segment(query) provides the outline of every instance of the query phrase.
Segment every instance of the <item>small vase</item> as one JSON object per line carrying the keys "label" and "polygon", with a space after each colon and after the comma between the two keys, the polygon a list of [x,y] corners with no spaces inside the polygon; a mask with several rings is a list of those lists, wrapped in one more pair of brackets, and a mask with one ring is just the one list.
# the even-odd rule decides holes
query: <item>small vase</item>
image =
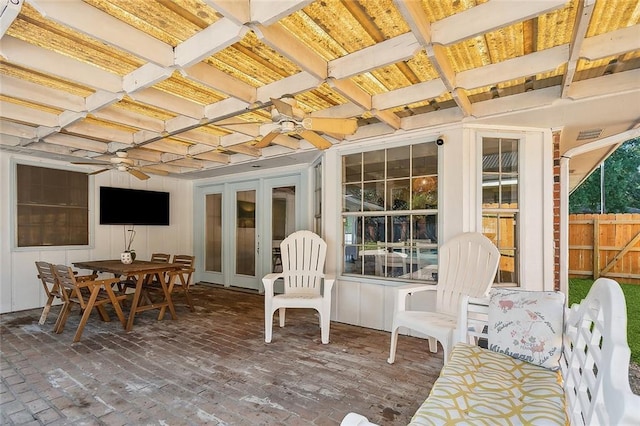
{"label": "small vase", "polygon": [[124,264],[131,264],[133,261],[132,253],[130,252],[122,252],[121,255],[121,262]]}

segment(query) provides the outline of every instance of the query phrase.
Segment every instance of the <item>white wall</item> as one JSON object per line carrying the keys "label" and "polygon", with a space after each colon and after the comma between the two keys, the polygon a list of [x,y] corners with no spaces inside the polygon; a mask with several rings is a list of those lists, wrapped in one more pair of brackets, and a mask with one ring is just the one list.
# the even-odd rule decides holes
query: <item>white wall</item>
{"label": "white wall", "polygon": [[150,226],[135,226],[136,236],[132,245],[140,259],[149,259],[151,252],[159,252],[189,254],[193,252],[193,209],[192,183],[189,181],[153,175],[149,180],[141,181],[125,172],[109,171],[93,176],[90,180],[90,208],[92,212],[90,226],[91,242],[89,247],[60,249],[56,248],[16,248],[12,246],[12,233],[15,226],[14,219],[15,205],[15,162],[46,167],[61,168],[79,171],[90,171],[89,169],[72,166],[65,162],[58,162],[0,152],[0,313],[16,311],[43,306],[46,300],[40,281],[36,277],[36,270],[34,262],[41,260],[59,264],[70,264],[75,261],[118,258],[124,247],[123,226],[105,225],[98,225],[98,187],[106,186],[164,191],[170,192],[170,227]]}
{"label": "white wall", "polygon": [[[481,230],[481,141],[483,136],[517,138],[522,140],[520,148],[520,245],[521,251],[520,284],[523,289],[536,290],[553,290],[553,155],[551,132],[541,129],[521,129],[458,125],[434,130],[418,135],[408,134],[367,142],[366,149],[379,149],[409,142],[432,141],[443,135],[446,143],[439,148],[439,244],[459,233]],[[386,331],[391,329],[395,297],[395,287],[406,283],[355,277],[337,277],[332,308],[332,320]],[[342,261],[341,248],[341,199],[332,194],[341,194],[340,173],[335,172],[341,169],[340,154],[356,152],[365,146],[341,144],[338,148],[328,151],[324,161],[324,198],[325,238],[329,244],[326,272],[337,274]],[[435,301],[427,295],[412,296],[411,306],[416,309],[432,308]]]}

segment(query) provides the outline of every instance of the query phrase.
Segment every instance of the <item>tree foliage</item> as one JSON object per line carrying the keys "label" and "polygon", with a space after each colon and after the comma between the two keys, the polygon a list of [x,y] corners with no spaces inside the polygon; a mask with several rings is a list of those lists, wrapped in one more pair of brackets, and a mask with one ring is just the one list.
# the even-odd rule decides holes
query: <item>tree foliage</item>
{"label": "tree foliage", "polygon": [[[640,138],[636,138],[623,143],[604,163],[604,213],[619,213],[640,212]],[[600,186],[602,169],[598,168],[569,196],[569,213],[600,213],[601,190]]]}

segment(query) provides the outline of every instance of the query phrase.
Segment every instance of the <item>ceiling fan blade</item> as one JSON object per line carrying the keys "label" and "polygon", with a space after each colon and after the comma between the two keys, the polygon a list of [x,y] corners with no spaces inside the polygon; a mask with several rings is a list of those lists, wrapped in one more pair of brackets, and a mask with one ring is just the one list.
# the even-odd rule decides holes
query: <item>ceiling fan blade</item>
{"label": "ceiling fan blade", "polygon": [[279,99],[271,98],[271,101],[277,110],[281,115],[284,115],[289,117],[293,117],[294,116],[293,107],[287,103]]}
{"label": "ceiling fan blade", "polygon": [[325,134],[328,136],[329,136],[338,141],[342,141],[345,139],[345,135],[344,134],[340,134],[329,132],[322,132]]}
{"label": "ceiling fan blade", "polygon": [[268,133],[259,141],[254,145],[254,148],[264,148],[268,146],[280,133],[277,131],[271,131],[273,132]]}
{"label": "ceiling fan blade", "polygon": [[89,173],[87,174],[90,175],[94,175],[104,172],[111,170],[107,168],[108,169],[103,169]]}
{"label": "ceiling fan blade", "polygon": [[299,133],[303,138],[307,140],[317,148],[323,150],[330,148],[333,144],[323,137],[319,135],[313,131],[309,130],[303,130]]}
{"label": "ceiling fan blade", "polygon": [[148,175],[138,170],[134,169],[130,169],[126,170],[132,175],[141,180],[146,180],[150,178]]}
{"label": "ceiling fan blade", "polygon": [[284,134],[280,133],[272,142],[273,145],[279,145],[288,148],[292,150],[298,150],[300,146],[300,140],[291,136],[288,134]]}
{"label": "ceiling fan blade", "polygon": [[316,117],[307,117],[302,120],[302,124],[305,129],[324,132],[342,134],[354,134],[358,127],[356,119],[340,118]]}

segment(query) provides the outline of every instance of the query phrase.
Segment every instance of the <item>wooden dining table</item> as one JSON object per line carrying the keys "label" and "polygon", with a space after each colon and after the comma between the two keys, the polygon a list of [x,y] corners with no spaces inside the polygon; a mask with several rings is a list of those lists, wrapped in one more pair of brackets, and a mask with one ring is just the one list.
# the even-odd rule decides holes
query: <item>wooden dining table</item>
{"label": "wooden dining table", "polygon": [[[135,316],[137,313],[153,309],[161,309],[157,320],[161,320],[168,307],[172,319],[177,319],[169,288],[171,288],[173,283],[176,278],[176,274],[167,274],[167,272],[176,271],[182,269],[180,264],[156,262],[140,260],[136,260],[129,264],[125,264],[119,260],[101,260],[73,262],[73,265],[77,268],[91,270],[94,274],[99,273],[111,273],[118,277],[134,277],[136,281],[136,285],[130,312],[126,326],[126,331],[130,331],[133,326]],[[145,284],[154,279],[160,283],[164,294],[164,300],[157,303],[149,300],[147,304],[143,304],[142,292]]]}

